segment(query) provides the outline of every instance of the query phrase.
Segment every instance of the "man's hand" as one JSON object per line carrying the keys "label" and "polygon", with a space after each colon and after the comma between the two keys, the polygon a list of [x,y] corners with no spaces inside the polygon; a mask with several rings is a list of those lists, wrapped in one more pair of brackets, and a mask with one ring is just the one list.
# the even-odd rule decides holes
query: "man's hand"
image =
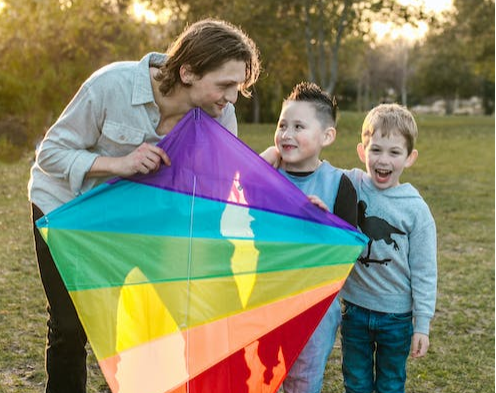
{"label": "man's hand", "polygon": [[142,143],[139,147],[129,154],[121,158],[120,167],[120,176],[129,176],[137,173],[146,174],[154,172],[158,170],[162,162],[166,165],[170,165],[170,160],[169,158],[162,148],[156,146],[148,143]]}
{"label": "man's hand", "polygon": [[113,176],[128,177],[138,173],[145,174],[151,173],[158,170],[162,162],[169,167],[171,163],[170,159],[163,149],[152,144],[147,143],[143,143],[128,155],[120,157],[115,157],[101,156],[96,159],[86,177],[98,177]]}

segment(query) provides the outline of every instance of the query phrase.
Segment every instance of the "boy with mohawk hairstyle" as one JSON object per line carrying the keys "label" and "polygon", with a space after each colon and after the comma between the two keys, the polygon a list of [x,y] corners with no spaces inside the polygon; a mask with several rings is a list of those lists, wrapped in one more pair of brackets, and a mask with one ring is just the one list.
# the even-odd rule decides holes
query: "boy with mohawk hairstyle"
{"label": "boy with mohawk hairstyle", "polygon": [[359,258],[340,293],[342,308],[342,319],[341,330],[343,363],[342,363],[345,391],[349,393],[400,393],[405,391],[407,357],[410,352],[413,359],[426,355],[429,345],[429,325],[435,310],[437,278],[436,245],[436,227],[429,208],[416,189],[409,183],[400,184],[400,177],[404,169],[413,165],[419,155],[414,146],[418,131],[415,120],[407,109],[396,104],[382,104],[371,110],[365,118],[362,128],[362,141],[356,146],[359,157],[366,167],[366,172],[356,168],[346,172],[356,188],[358,199],[358,226],[370,239],[368,246]]}
{"label": "boy with mohawk hairstyle", "polygon": [[[336,116],[337,108],[336,101],[314,83],[303,82],[296,85],[290,95],[284,100],[274,138],[276,149],[270,147],[260,155],[279,168],[280,172],[306,194],[313,203],[322,208],[330,211],[354,226],[357,224],[356,193],[350,181],[342,171],[332,166],[329,162],[319,159],[322,149],[332,144],[336,136]],[[339,302],[335,299],[289,372],[283,384],[284,393],[317,393],[321,391],[326,364],[333,347],[341,317]]]}

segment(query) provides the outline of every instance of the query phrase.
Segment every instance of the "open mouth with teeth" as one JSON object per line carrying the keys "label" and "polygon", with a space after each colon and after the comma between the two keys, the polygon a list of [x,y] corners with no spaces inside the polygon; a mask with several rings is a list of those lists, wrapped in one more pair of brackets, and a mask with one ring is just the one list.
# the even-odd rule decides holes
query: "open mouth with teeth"
{"label": "open mouth with teeth", "polygon": [[391,170],[381,169],[375,169],[375,172],[377,176],[379,179],[380,180],[386,181],[388,179],[392,172]]}
{"label": "open mouth with teeth", "polygon": [[297,147],[292,145],[286,144],[284,144],[281,146],[283,150],[288,151],[289,151],[296,148]]}

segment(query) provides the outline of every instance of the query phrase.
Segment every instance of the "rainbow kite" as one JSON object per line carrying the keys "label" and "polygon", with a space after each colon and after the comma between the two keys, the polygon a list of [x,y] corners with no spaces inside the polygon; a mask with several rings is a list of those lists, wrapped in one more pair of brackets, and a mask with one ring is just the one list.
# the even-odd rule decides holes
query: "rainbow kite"
{"label": "rainbow kite", "polygon": [[171,167],[163,166],[154,174],[110,181],[64,205],[39,220],[37,225],[48,245],[78,313],[107,382],[114,393],[214,392],[231,393],[275,392],[289,369],[340,288],[366,242],[366,237],[343,221],[311,204],[305,195],[248,147],[199,108],[188,113],[159,144],[173,161]]}

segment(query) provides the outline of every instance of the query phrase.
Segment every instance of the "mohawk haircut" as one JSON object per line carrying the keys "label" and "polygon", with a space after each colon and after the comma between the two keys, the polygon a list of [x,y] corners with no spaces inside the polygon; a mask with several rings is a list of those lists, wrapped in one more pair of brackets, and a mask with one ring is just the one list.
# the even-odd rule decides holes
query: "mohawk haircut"
{"label": "mohawk haircut", "polygon": [[320,88],[317,84],[309,82],[299,82],[293,89],[289,96],[284,101],[284,103],[291,101],[302,101],[307,102],[313,105],[316,111],[319,120],[325,128],[330,127],[336,127],[337,123],[337,110],[338,108],[336,98],[331,96]]}

